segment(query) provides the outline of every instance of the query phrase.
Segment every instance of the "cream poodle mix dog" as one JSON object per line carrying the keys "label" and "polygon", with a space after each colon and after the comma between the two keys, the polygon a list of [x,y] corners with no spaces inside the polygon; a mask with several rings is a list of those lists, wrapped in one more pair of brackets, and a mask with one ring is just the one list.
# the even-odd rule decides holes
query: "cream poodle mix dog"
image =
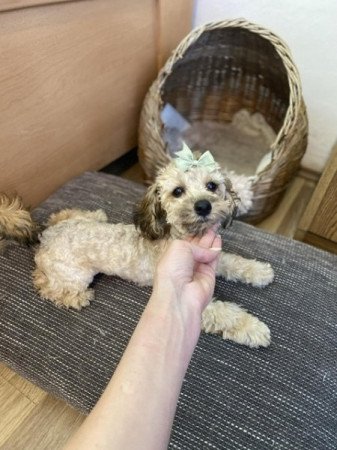
{"label": "cream poodle mix dog", "polygon": [[[88,305],[94,297],[94,290],[88,287],[97,273],[116,275],[141,285],[151,285],[157,261],[172,239],[178,239],[190,236],[201,235],[212,226],[230,221],[238,205],[238,199],[232,189],[231,184],[208,151],[198,159],[185,144],[170,164],[161,171],[136,210],[133,224],[109,224],[104,210],[90,211],[66,209],[50,216],[47,227],[39,236],[40,243],[35,254],[36,269],[33,274],[34,285],[43,298],[53,301],[56,305],[78,310]],[[265,324],[233,302],[213,300],[203,312],[202,328],[205,332],[222,334],[223,338],[252,347],[269,346],[271,333]],[[217,275],[231,281],[247,283],[255,287],[263,287],[272,282],[274,275],[270,264],[244,258],[238,255],[222,252],[219,259]],[[13,236],[23,237],[33,229],[34,225],[28,213],[21,208],[8,205],[0,209],[0,232]]]}

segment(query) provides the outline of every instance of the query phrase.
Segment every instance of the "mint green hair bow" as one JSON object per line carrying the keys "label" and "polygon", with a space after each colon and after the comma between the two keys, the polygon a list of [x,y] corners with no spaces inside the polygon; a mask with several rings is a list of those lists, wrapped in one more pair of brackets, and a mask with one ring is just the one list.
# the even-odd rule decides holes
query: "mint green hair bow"
{"label": "mint green hair bow", "polygon": [[184,141],[182,151],[176,152],[174,160],[175,163],[178,168],[185,172],[194,167],[203,167],[210,170],[213,170],[217,168],[217,165],[211,153],[207,150],[199,159],[195,159],[192,152]]}

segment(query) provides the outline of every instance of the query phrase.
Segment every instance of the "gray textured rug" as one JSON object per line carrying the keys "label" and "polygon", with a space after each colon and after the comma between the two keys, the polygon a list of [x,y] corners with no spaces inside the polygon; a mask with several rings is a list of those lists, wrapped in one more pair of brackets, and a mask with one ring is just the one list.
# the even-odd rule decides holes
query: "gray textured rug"
{"label": "gray textured rug", "polygon": [[[271,262],[276,274],[275,283],[262,290],[217,279],[216,294],[218,298],[231,300],[241,304],[268,324],[272,333],[272,345],[267,349],[254,350],[224,341],[220,337],[202,334],[185,378],[172,432],[170,448],[186,450],[204,449],[253,450],[275,449],[294,450],[324,450],[337,449],[337,257],[297,242],[262,232],[246,224],[235,222],[231,228],[223,232],[224,248],[229,251]],[[54,305],[39,298],[32,286],[33,251],[11,243],[0,258],[0,359],[22,375],[82,411],[87,412],[92,408],[115,369],[152,289],[140,287],[117,278],[98,275],[95,280],[96,298],[92,305],[79,312],[57,309]],[[143,194],[143,187],[109,175],[100,173],[87,173],[67,184],[34,212],[38,220],[44,220],[53,211],[72,206],[91,209],[104,208],[112,222],[130,222],[134,203]]]}

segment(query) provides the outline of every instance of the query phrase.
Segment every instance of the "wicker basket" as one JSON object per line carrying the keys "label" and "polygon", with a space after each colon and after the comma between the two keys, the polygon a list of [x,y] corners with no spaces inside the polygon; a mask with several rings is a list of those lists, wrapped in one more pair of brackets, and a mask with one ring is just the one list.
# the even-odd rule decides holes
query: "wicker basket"
{"label": "wicker basket", "polygon": [[163,126],[160,115],[163,106],[168,103],[178,110],[190,122],[204,120],[229,123],[239,110],[246,109],[251,113],[260,112],[275,132],[276,138],[270,147],[271,159],[267,165],[253,177],[253,206],[245,218],[249,222],[255,223],[267,216],[274,210],[289,182],[298,168],[307,144],[307,119],[298,72],[293,62],[288,48],[283,41],[270,31],[241,19],[207,24],[193,31],[181,42],[160,72],[151,87],[145,99],[141,115],[139,134],[139,159],[148,179],[153,180],[159,168],[166,164],[171,158],[163,138]]}

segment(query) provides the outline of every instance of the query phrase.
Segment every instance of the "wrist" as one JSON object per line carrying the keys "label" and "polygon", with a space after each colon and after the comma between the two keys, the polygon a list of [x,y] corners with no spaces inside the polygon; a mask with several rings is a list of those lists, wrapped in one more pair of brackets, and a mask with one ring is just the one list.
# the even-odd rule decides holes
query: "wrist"
{"label": "wrist", "polygon": [[195,326],[200,333],[200,330],[202,308],[200,303],[191,299],[188,295],[184,294],[184,287],[173,283],[169,281],[164,281],[159,284],[155,284],[148,305],[150,309],[160,315],[164,315],[165,317],[170,316],[180,323],[183,328],[188,332],[191,332]]}
{"label": "wrist", "polygon": [[174,298],[174,290],[170,293],[167,288],[166,292],[161,290],[160,293],[165,292],[165,296],[154,291],[144,312],[143,317],[147,324],[149,333],[147,335],[153,347],[163,348],[163,344],[166,342],[169,348],[171,346],[177,358],[181,358],[188,363],[199,338],[201,329],[201,312],[196,308],[190,307],[190,303],[182,305],[178,298]]}

